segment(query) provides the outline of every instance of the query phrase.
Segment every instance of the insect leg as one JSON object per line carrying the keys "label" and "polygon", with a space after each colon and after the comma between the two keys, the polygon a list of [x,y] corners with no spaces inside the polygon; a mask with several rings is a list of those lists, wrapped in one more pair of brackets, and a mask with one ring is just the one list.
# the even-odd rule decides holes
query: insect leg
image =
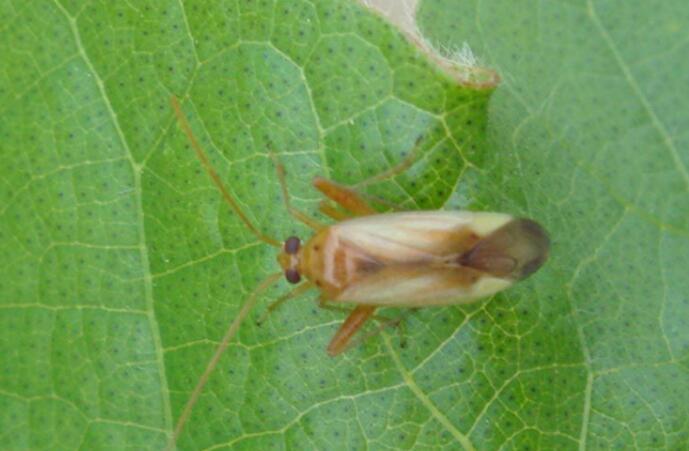
{"label": "insect leg", "polygon": [[[410,154],[407,158],[394,167],[384,172],[373,177],[358,183],[352,187],[346,186],[321,177],[316,177],[312,184],[327,197],[356,216],[365,216],[377,213],[365,199],[383,206],[395,210],[400,210],[399,206],[395,204],[375,196],[365,195],[358,193],[356,189],[363,186],[390,178],[410,166],[413,162],[413,158],[414,154]],[[319,207],[321,212],[337,220],[346,219],[348,216],[340,212],[329,204],[325,203],[321,203]]]}
{"label": "insect leg", "polygon": [[[320,300],[319,307],[326,310],[336,311],[351,314],[354,309],[350,309],[342,306],[336,305],[332,305]],[[395,318],[395,319],[385,316],[377,314],[374,314],[369,317],[376,321],[383,323],[393,323],[402,319],[400,318]]]}
{"label": "insect leg", "polygon": [[398,329],[400,337],[400,347],[406,347],[406,342],[405,333],[403,329],[404,322],[400,316],[399,318],[389,319],[380,323],[376,329],[363,335],[358,337],[346,345],[345,350],[357,346],[371,338],[379,334],[388,327],[394,327]]}
{"label": "insect leg", "polygon": [[355,184],[354,188],[361,188],[361,187],[390,179],[400,174],[412,166],[417,156],[415,149],[414,149],[401,161],[394,166],[384,171]]}
{"label": "insect leg", "polygon": [[[391,318],[378,314],[374,314],[369,317],[379,323],[379,325],[375,330],[346,344],[344,349],[341,352],[358,345],[372,337],[379,334],[387,327],[395,327],[399,332],[400,347],[406,347],[406,333],[403,318],[405,315],[395,318]],[[351,314],[353,310],[342,306],[326,304],[322,299],[318,306],[324,309],[349,313]]]}
{"label": "insect leg", "polygon": [[254,306],[258,299],[258,295],[262,293],[282,277],[282,273],[276,273],[266,277],[252,292],[233,321],[230,325],[203,373],[200,377],[189,398],[177,422],[172,436],[167,448],[169,450],[175,449],[177,440],[191,414],[192,410],[199,398],[211,374],[216,367],[221,357],[243,321]]}
{"label": "insect leg", "polygon": [[[313,182],[314,186],[327,197],[345,209],[351,212],[356,216],[364,216],[377,213],[364,198],[395,210],[399,210],[398,206],[383,199],[358,193],[357,189],[362,187],[389,179],[394,177],[411,167],[417,157],[417,149],[422,137],[418,137],[414,149],[401,161],[394,166],[369,178],[357,183],[350,187],[319,177],[315,178]],[[321,212],[337,220],[345,219],[348,217],[331,206],[321,202],[320,208]]]}
{"label": "insect leg", "polygon": [[[313,181],[314,187],[320,191],[324,195],[345,209],[357,216],[365,216],[377,213],[355,190],[345,186],[321,177],[316,177]],[[329,212],[338,211],[333,208],[329,208]]]}
{"label": "insect leg", "polygon": [[324,200],[319,203],[319,211],[323,214],[337,221],[341,221],[350,218],[352,215],[337,208],[328,202]]}
{"label": "insect leg", "polygon": [[330,356],[335,356],[341,353],[347,348],[352,337],[373,314],[376,308],[375,306],[363,305],[358,305],[350,314],[332,339],[327,348],[327,351]]}
{"label": "insect leg", "polygon": [[313,284],[309,282],[304,282],[299,285],[289,292],[279,298],[273,302],[268,306],[266,310],[256,322],[257,325],[261,325],[273,311],[281,305],[288,300],[292,299],[299,296],[308,290],[313,288]]}
{"label": "insect leg", "polygon": [[283,165],[277,161],[277,159],[271,152],[271,157],[272,157],[276,167],[278,178],[281,188],[284,203],[289,213],[295,218],[314,230],[318,230],[323,228],[322,224],[305,213],[292,206],[290,200],[285,175],[285,170]]}

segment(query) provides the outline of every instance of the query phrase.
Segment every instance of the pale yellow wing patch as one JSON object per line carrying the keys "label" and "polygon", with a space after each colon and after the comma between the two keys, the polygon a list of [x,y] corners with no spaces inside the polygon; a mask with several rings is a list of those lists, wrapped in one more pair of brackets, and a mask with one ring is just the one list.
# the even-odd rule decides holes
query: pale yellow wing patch
{"label": "pale yellow wing patch", "polygon": [[480,298],[487,297],[512,285],[513,281],[484,275],[470,274],[461,274],[462,268],[444,268],[440,269],[387,267],[350,285],[337,296],[333,301],[382,306],[419,307],[457,304],[470,302]]}
{"label": "pale yellow wing patch", "polygon": [[482,236],[491,233],[512,219],[509,215],[496,213],[453,212],[434,211],[421,211],[384,214],[357,218],[339,223],[331,226],[331,233],[338,244],[357,248],[368,254],[372,258],[385,263],[418,261],[447,254],[448,249],[455,245],[451,240],[463,238],[457,232],[461,230],[467,230]]}

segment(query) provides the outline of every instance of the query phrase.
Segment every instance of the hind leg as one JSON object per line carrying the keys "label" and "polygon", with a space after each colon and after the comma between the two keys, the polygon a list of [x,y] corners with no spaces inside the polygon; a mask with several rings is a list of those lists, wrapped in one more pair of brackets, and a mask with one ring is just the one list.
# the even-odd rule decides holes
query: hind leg
{"label": "hind leg", "polygon": [[[354,347],[379,334],[385,329],[389,327],[397,327],[400,334],[400,341],[401,347],[406,347],[406,341],[401,317],[395,318],[390,318],[375,314],[376,306],[370,306],[360,305],[351,310],[340,306],[326,304],[321,298],[319,304],[322,308],[330,310],[343,311],[349,313],[348,317],[338,330],[331,340],[326,352],[331,356],[335,356],[343,352],[352,347]],[[379,323],[378,327],[374,330],[353,340],[352,339],[365,323],[368,319],[373,319]]]}

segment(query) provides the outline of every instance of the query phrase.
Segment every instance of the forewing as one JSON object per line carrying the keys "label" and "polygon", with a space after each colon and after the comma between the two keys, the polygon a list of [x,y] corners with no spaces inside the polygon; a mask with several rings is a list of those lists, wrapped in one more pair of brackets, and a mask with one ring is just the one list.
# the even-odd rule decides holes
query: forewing
{"label": "forewing", "polygon": [[484,275],[472,269],[443,267],[439,268],[415,266],[411,265],[406,267],[386,267],[351,284],[332,301],[383,306],[394,306],[417,307],[455,304],[468,302],[491,295],[510,286],[514,281]]}
{"label": "forewing", "polygon": [[496,213],[450,212],[435,211],[421,211],[375,215],[344,221],[333,226],[332,229],[340,245],[358,249],[377,261],[389,265],[401,264],[433,259],[451,253],[461,252],[466,244],[468,235],[475,234],[482,236],[493,231],[510,220],[512,216]]}
{"label": "forewing", "polygon": [[410,212],[371,216],[345,221],[332,226],[336,243],[353,262],[348,281],[333,297],[333,301],[384,306],[418,306],[443,305],[467,302],[491,295],[506,288],[535,271],[546,260],[549,242],[545,231],[533,221],[514,218],[506,214],[479,212],[434,212]]}

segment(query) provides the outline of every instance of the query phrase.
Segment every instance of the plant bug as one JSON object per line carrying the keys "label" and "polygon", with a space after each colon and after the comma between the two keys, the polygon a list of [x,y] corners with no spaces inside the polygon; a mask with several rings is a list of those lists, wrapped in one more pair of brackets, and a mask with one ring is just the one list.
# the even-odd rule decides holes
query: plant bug
{"label": "plant bug", "polygon": [[[214,368],[241,324],[255,304],[260,294],[284,276],[295,288],[272,303],[268,311],[310,289],[320,289],[320,304],[347,303],[355,306],[327,346],[328,355],[334,356],[345,350],[354,335],[379,307],[418,307],[462,304],[494,294],[535,272],[548,259],[549,239],[544,229],[534,221],[499,213],[475,212],[425,211],[378,213],[353,189],[319,177],[314,179],[313,184],[325,197],[339,206],[341,210],[324,201],[319,211],[339,222],[331,225],[324,225],[292,206],[287,191],[284,169],[276,164],[284,202],[290,214],[314,230],[314,235],[303,244],[298,237],[292,236],[281,242],[264,234],[249,220],[225,186],[196,139],[176,97],[171,97],[171,103],[179,124],[204,168],[232,210],[258,239],[279,249],[277,259],[282,271],[268,276],[256,287],[232,322],[188,400],[175,428],[172,440],[173,446]],[[389,173],[393,174],[409,165],[407,161]]]}

